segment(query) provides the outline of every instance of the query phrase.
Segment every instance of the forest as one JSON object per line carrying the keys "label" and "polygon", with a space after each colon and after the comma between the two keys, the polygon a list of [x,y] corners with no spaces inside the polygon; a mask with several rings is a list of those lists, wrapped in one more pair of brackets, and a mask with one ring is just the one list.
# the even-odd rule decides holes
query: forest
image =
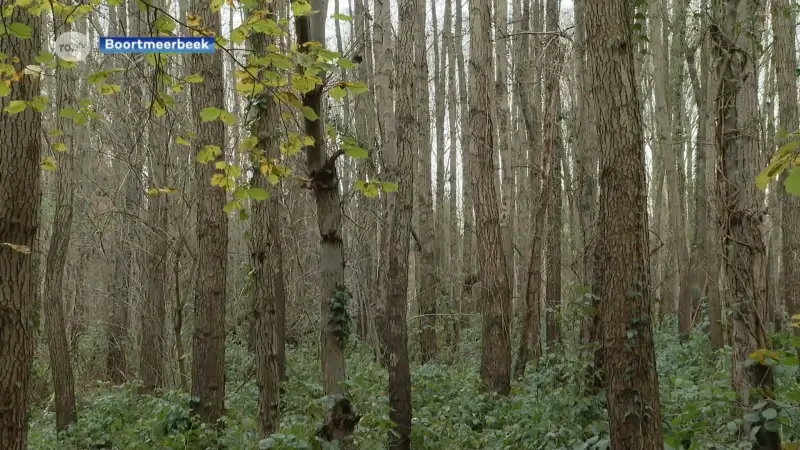
{"label": "forest", "polygon": [[[0,450],[218,450],[282,449],[555,450],[800,450],[800,111],[798,104],[798,1],[782,0],[0,0]],[[110,53],[100,48],[101,37],[213,37],[214,53]]]}

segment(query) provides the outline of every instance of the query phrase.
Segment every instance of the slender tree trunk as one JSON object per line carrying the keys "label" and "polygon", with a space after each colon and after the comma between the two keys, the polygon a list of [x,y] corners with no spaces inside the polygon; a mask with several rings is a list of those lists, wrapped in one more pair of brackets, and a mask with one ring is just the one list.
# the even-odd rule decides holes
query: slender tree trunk
{"label": "slender tree trunk", "polygon": [[[53,233],[50,241],[46,259],[45,282],[43,308],[50,360],[51,371],[55,394],[56,426],[59,431],[65,431],[69,426],[77,421],[74,387],[74,378],[66,333],[66,325],[63,308],[64,272],[71,236],[75,187],[75,160],[80,147],[76,142],[81,142],[81,133],[76,126],[67,124],[62,118],[58,123],[63,132],[68,149],[57,157],[58,183],[56,190],[56,202],[53,223]],[[69,87],[73,88],[77,80],[75,76],[58,70],[59,82],[57,90],[59,110],[68,105]]]}
{"label": "slender tree trunk", "polygon": [[[430,111],[429,75],[427,57],[426,29],[424,25],[414,26],[414,45],[413,50],[416,68],[414,83],[416,88],[412,91],[415,95],[417,120],[419,124],[426,124],[417,128],[419,138],[417,146],[419,178],[415,179],[416,202],[419,225],[417,229],[421,242],[421,260],[417,262],[416,266],[420,274],[418,294],[417,296],[420,314],[420,357],[423,364],[435,358],[438,351],[436,331],[437,300],[440,281],[438,272],[436,235],[433,205],[432,189],[433,181],[431,172]],[[423,0],[416,0],[416,15],[414,19],[419,24],[427,24],[427,3]],[[397,64],[400,62],[399,50]]]}
{"label": "slender tree trunk", "polygon": [[[552,188],[546,200],[548,224],[546,254],[547,267],[546,290],[546,334],[548,349],[552,352],[552,345],[561,340],[561,327],[559,321],[561,305],[561,255],[562,233],[562,171],[561,166],[564,152],[559,113],[561,101],[560,80],[563,53],[560,41],[553,39],[544,51],[551,56],[552,69],[547,72],[546,89],[549,107],[548,116],[545,123],[545,144],[552,156],[551,172]],[[555,33],[559,31],[559,0],[546,0],[547,31]]]}
{"label": "slender tree trunk", "polygon": [[510,292],[506,258],[503,250],[496,190],[496,179],[493,169],[493,155],[495,150],[491,114],[492,99],[490,90],[492,75],[492,62],[490,33],[491,21],[491,4],[489,0],[472,0],[470,4],[470,96],[469,121],[472,138],[470,142],[470,157],[474,163],[473,174],[471,181],[474,198],[479,252],[480,305],[483,312],[481,374],[483,389],[507,396],[510,392],[511,359],[510,338]]}
{"label": "slender tree trunk", "polygon": [[[224,108],[223,83],[223,66],[220,51],[210,55],[190,55],[189,62],[192,73],[202,75],[204,82],[192,85],[191,102],[195,117],[195,152],[199,153],[213,145],[218,151],[216,160],[206,164],[197,164],[195,172],[197,191],[197,228],[198,252],[197,283],[194,294],[195,327],[192,352],[192,395],[199,400],[192,408],[204,423],[213,425],[224,414],[225,384],[225,326],[228,230],[228,221],[223,209],[226,203],[226,191],[209,183],[213,175],[222,172],[214,167],[217,162],[225,162],[225,131],[221,121],[203,122],[200,118],[200,111],[207,107]],[[193,0],[192,9],[200,19],[200,26],[219,36],[221,32],[219,12],[211,12],[210,0]]]}
{"label": "slender tree trunk", "polygon": [[[411,448],[411,380],[409,364],[407,328],[408,260],[414,189],[414,136],[419,136],[420,123],[419,116],[415,116],[414,105],[420,106],[415,96],[414,78],[419,76],[419,72],[415,73],[411,60],[420,28],[424,31],[425,20],[419,20],[421,12],[424,18],[425,0],[401,2],[399,6],[400,27],[397,35],[396,74],[399,86],[397,100],[397,140],[395,153],[385,153],[385,172],[387,178],[399,184],[399,192],[387,194],[388,231],[387,292],[386,358],[389,375],[389,398],[392,409],[390,416],[395,425],[389,436],[389,448],[393,450],[407,450]],[[428,145],[424,140],[421,160],[427,161],[427,171],[430,175],[430,153],[423,150]],[[428,184],[428,197],[430,197],[430,184]],[[432,241],[427,244],[432,247]]]}
{"label": "slender tree trunk", "polygon": [[[463,231],[463,242],[461,260],[463,267],[462,273],[466,285],[475,274],[475,258],[474,251],[476,239],[475,234],[475,219],[471,188],[473,176],[470,148],[472,138],[470,128],[467,77],[465,62],[463,39],[464,30],[463,21],[463,6],[466,0],[455,0],[455,43],[457,54],[456,58],[458,75],[460,115],[460,122],[462,181],[461,186],[462,190],[464,226]],[[475,306],[471,299],[461,299],[462,311],[471,314],[477,311]],[[466,320],[462,320],[460,325],[466,324]],[[465,290],[468,295],[472,291]]]}
{"label": "slender tree trunk", "polygon": [[[797,62],[795,39],[796,8],[798,4],[793,0],[772,0],[772,18],[774,38],[773,52],[774,56],[779,103],[779,126],[781,130],[796,132],[800,121],[798,116],[796,68]],[[783,301],[790,317],[800,313],[800,302],[796,298],[800,288],[800,198],[788,194],[784,186],[787,174],[781,176],[776,187],[781,203],[781,231],[782,237],[780,283],[775,289],[781,286],[781,290],[778,296],[779,301]],[[778,142],[779,147],[786,143]],[[796,327],[795,331],[800,332]]]}
{"label": "slender tree trunk", "polygon": [[[320,119],[314,120],[305,119],[305,131],[314,141],[313,145],[305,147],[309,175],[316,203],[318,227],[321,242],[320,259],[320,272],[321,343],[323,390],[326,395],[347,394],[342,383],[346,378],[345,351],[346,341],[338,336],[338,326],[334,320],[334,314],[349,314],[347,309],[350,295],[344,283],[344,260],[342,236],[342,215],[339,181],[335,163],[341,151],[328,156],[325,145],[325,134],[322,109],[323,85],[303,95],[303,105],[313,110]],[[325,43],[325,16],[314,15],[310,18],[306,16],[295,16],[295,26],[298,46],[308,51],[307,42]],[[343,439],[347,437],[356,425],[358,421],[346,423],[348,429],[337,429]],[[322,11],[327,9],[327,2],[323,0],[313,0],[312,9]],[[332,306],[335,301],[336,312]]]}

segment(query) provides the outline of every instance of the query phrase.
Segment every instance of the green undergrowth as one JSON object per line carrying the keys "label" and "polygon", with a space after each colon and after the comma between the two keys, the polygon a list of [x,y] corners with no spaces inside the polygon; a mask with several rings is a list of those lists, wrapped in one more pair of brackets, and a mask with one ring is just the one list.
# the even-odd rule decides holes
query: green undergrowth
{"label": "green undergrowth", "polygon": [[[453,450],[609,449],[604,393],[594,396],[584,396],[581,375],[590,369],[575,352],[551,352],[522,380],[514,384],[509,399],[480,393],[478,372],[479,332],[471,328],[463,333],[462,353],[455,364],[435,363],[412,367],[414,420],[412,448]],[[259,441],[257,422],[257,389],[255,383],[247,380],[252,362],[245,347],[231,342],[228,347],[228,411],[221,433],[215,434],[189,418],[190,394],[173,390],[158,397],[138,396],[136,384],[115,387],[100,383],[80,396],[79,422],[58,440],[54,428],[54,413],[40,410],[31,413],[30,449],[229,449],[243,450],[264,448],[283,449],[339,448],[314,438],[330,399],[323,398],[316,349],[308,345],[289,350],[287,367],[288,375],[282,398],[283,421],[280,433]],[[683,344],[669,334],[657,332],[657,363],[659,369],[663,427],[667,449],[727,449],[750,448],[748,442],[738,442],[735,434],[734,397],[730,389],[730,353],[724,350],[712,355],[706,337],[697,334]],[[347,364],[351,378],[347,383],[356,411],[363,415],[355,435],[357,448],[369,450],[385,448],[386,435],[390,425],[386,373],[374,363],[371,349],[353,344]],[[789,365],[777,369],[777,403],[763,406],[762,417],[750,417],[751,421],[771,419],[781,425],[785,442],[800,443],[800,388],[795,377],[797,367]],[[777,342],[789,349],[788,337]]]}

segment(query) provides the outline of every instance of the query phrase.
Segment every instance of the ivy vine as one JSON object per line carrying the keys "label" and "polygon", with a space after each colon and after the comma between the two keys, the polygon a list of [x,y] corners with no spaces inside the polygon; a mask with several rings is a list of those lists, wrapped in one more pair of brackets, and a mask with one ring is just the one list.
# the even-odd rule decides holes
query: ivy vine
{"label": "ivy vine", "polygon": [[330,322],[333,327],[333,332],[339,341],[340,345],[344,348],[350,337],[352,328],[352,319],[348,307],[350,301],[352,296],[345,286],[338,286],[334,292],[330,300],[329,307],[331,315]]}

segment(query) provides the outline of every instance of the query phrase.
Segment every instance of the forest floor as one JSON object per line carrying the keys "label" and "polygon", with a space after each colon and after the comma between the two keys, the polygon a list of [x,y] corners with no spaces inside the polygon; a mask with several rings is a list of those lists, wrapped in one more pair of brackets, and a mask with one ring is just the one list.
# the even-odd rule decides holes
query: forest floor
{"label": "forest floor", "polygon": [[[468,450],[606,449],[610,445],[603,395],[584,396],[582,376],[589,369],[571,344],[566,344],[567,351],[551,351],[521,381],[515,382],[509,399],[480,393],[478,365],[480,348],[479,330],[473,328],[463,331],[460,355],[454,363],[430,363],[424,366],[412,365],[413,427],[412,449]],[[135,384],[114,387],[100,382],[83,388],[79,395],[79,423],[58,441],[54,426],[54,413],[43,404],[31,412],[30,449],[113,449],[125,450],[166,449],[304,449],[327,448],[315,439],[325,406],[319,374],[319,359],[314,345],[302,345],[289,350],[283,396],[281,433],[260,441],[258,437],[256,383],[250,379],[252,360],[244,346],[230,342],[227,349],[228,383],[227,415],[223,431],[217,436],[189,420],[189,393],[170,390],[159,397],[139,396]],[[697,332],[686,342],[680,343],[671,328],[655,332],[662,416],[666,449],[730,449],[750,448],[750,443],[738,441],[734,394],[730,388],[730,350],[712,353],[707,337]],[[357,412],[363,415],[355,434],[357,448],[368,450],[386,448],[386,434],[391,424],[386,389],[388,378],[384,370],[374,363],[371,349],[353,344],[348,358],[349,390]],[[784,442],[800,444],[800,384],[797,380],[797,360],[792,349],[800,338],[782,335],[774,336],[775,344],[787,351],[776,369],[776,403],[759,405],[759,412],[747,420],[764,424],[769,419],[781,426]]]}

